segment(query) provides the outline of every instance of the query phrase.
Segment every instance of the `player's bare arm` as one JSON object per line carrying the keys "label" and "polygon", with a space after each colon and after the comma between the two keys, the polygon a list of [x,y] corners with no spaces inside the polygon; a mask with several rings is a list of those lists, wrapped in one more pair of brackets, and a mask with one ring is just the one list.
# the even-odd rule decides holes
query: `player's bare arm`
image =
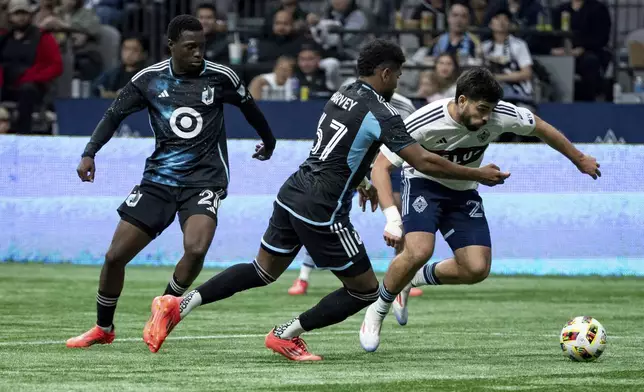
{"label": "player's bare arm", "polygon": [[419,143],[414,143],[399,151],[398,155],[416,169],[427,175],[440,178],[475,181],[488,186],[503,184],[505,180],[510,176],[510,172],[502,172],[499,167],[493,164],[489,164],[480,168],[471,168],[454,163],[436,154],[430,152],[421,147]]}
{"label": "player's bare arm", "polygon": [[80,179],[84,182],[93,182],[95,175],[95,165],[94,158],[96,154],[112,137],[118,128],[121,122],[128,116],[133,113],[141,110],[145,107],[145,103],[138,89],[130,82],[124,87],[108,109],[103,117],[96,127],[84,151],[80,162],[77,168],[77,173]]}
{"label": "player's bare arm", "polygon": [[590,176],[595,179],[601,176],[600,165],[594,157],[585,154],[577,149],[564,135],[551,125],[534,114],[536,125],[533,134],[566,157],[577,167],[579,171]]}
{"label": "player's bare arm", "polygon": [[384,154],[379,153],[372,169],[372,179],[374,187],[378,190],[380,205],[383,212],[386,218],[386,225],[384,229],[383,236],[385,242],[388,246],[395,247],[399,246],[402,239],[403,229],[402,218],[394,202],[394,199],[390,173],[395,167]]}

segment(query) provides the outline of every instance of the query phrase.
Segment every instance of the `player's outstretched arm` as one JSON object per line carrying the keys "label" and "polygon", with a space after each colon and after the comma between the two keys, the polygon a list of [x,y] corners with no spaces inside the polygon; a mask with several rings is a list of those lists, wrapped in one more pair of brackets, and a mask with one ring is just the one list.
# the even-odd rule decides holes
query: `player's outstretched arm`
{"label": "player's outstretched arm", "polygon": [[601,176],[600,167],[595,158],[585,154],[577,149],[564,135],[551,125],[534,114],[535,122],[535,128],[532,134],[565,156],[577,167],[579,171],[590,176],[595,179]]}
{"label": "player's outstretched arm", "polygon": [[247,121],[256,131],[262,140],[263,145],[258,145],[255,153],[252,157],[261,160],[269,160],[276,146],[276,140],[268,123],[265,117],[253,99],[249,98],[239,105],[240,109]]}
{"label": "player's outstretched arm", "polygon": [[138,89],[132,82],[128,82],[110,106],[96,127],[91,137],[82,154],[82,158],[77,169],[77,173],[83,182],[93,182],[95,173],[95,167],[94,158],[96,154],[112,137],[123,120],[132,113],[142,110],[146,107],[146,101]]}
{"label": "player's outstretched arm", "polygon": [[[388,246],[397,247],[402,239],[403,230],[402,219],[394,201],[392,185],[390,175],[395,166],[382,151],[377,157],[371,172],[373,185],[377,189],[381,208],[386,218],[386,224],[383,235],[385,241]],[[399,164],[403,162],[398,158],[397,163]]]}
{"label": "player's outstretched arm", "polygon": [[475,181],[488,186],[492,186],[503,183],[510,175],[510,173],[500,171],[499,167],[493,164],[490,164],[480,168],[472,168],[456,164],[436,154],[430,152],[421,147],[417,142],[404,148],[398,152],[398,155],[416,169],[429,176],[440,178]]}

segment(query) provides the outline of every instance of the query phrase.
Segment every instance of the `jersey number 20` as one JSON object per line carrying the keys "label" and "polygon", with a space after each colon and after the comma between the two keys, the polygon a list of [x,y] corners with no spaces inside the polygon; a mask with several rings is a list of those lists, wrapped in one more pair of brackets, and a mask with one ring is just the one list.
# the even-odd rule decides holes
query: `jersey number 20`
{"label": "jersey number 20", "polygon": [[[333,150],[338,144],[341,139],[348,131],[347,127],[345,125],[334,119],[332,119],[329,125],[330,128],[336,132],[333,135],[322,151],[319,158],[321,161],[325,161]],[[311,151],[313,155],[317,154],[321,147],[324,136],[324,133],[321,128],[322,124],[326,117],[326,113],[323,113],[319,121],[316,136],[316,141]]]}

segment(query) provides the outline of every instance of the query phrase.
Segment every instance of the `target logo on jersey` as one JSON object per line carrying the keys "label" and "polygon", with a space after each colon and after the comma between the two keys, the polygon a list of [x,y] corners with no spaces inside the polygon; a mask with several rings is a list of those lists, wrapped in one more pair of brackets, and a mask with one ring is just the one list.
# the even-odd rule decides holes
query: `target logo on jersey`
{"label": "target logo on jersey", "polygon": [[173,111],[169,121],[169,124],[173,132],[182,139],[191,139],[197,136],[203,130],[203,118],[195,109],[188,107],[180,107]]}

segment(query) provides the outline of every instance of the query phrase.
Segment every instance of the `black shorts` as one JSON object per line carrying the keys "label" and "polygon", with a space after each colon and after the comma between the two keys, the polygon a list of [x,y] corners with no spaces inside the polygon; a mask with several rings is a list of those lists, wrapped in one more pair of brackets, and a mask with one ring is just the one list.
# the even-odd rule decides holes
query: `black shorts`
{"label": "black shorts", "polygon": [[226,190],[215,187],[202,187],[198,188],[186,187],[174,187],[143,180],[140,185],[136,185],[126,199],[117,210],[122,219],[136,226],[154,238],[163,232],[174,220],[178,212],[181,228],[191,215],[207,215],[216,221],[218,209],[221,201],[226,195]]}
{"label": "black shorts", "polygon": [[318,226],[307,223],[295,217],[275,201],[273,214],[270,219],[268,227],[262,239],[262,248],[269,253],[279,256],[296,256],[302,246],[305,246],[317,268],[331,270],[338,276],[352,277],[357,276],[371,269],[371,264],[362,241],[348,218],[341,219],[329,226]]}

